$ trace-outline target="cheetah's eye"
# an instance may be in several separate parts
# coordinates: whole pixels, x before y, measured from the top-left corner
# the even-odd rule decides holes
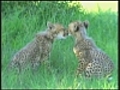
[[[75,32],[79,31],[79,26],[74,26],[75,28]]]
[[[49,26],[49,28],[51,31],[54,27],[55,26]]]

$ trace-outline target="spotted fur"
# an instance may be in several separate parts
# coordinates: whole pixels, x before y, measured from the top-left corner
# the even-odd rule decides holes
[[[72,35],[75,39],[75,44],[73,48],[73,51],[78,58],[78,64],[77,75],[81,74],[87,77],[93,77],[91,76],[99,77],[106,76],[111,74],[114,68],[114,67],[113,63],[111,59],[106,53],[96,46],[95,42],[87,35],[86,30],[88,27],[88,23],[89,25],[88,21],[80,22],[82,21],[76,21],[71,23],[70,23],[68,27],[68,31],[70,35]]]
[[[36,37],[29,43],[14,55],[10,64],[10,66],[16,68],[17,66],[18,71],[21,71],[22,69],[26,69],[25,68],[28,64],[29,62],[34,70],[35,68],[36,70],[36,66],[37,68],[40,64],[41,63],[46,60],[48,59],[52,46],[54,39],[58,38],[59,39],[65,39],[65,30],[63,26],[59,24],[53,24],[49,22],[47,24],[47,30],[44,31],[36,34]]]

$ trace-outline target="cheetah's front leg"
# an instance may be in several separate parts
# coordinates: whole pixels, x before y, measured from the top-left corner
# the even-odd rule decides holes
[[[93,67],[92,69],[92,63],[89,63],[86,67],[84,72],[85,76],[85,77],[90,78],[92,75],[92,71]]]
[[[85,69],[86,65],[86,63],[83,57],[82,59],[78,61],[78,65],[77,72],[77,77],[81,74],[82,74]]]
[[[36,57],[34,61],[33,59],[31,62],[31,66],[33,70],[37,70],[38,66],[39,68],[40,62],[40,57]]]

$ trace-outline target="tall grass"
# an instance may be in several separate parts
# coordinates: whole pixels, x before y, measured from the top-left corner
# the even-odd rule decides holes
[[[76,3],[72,4],[72,2],[56,2],[58,1],[52,2],[42,2],[44,1],[38,2],[12,2],[6,1],[8,2],[2,2],[2,87],[3,89],[8,88],[19,88],[23,89],[28,88],[26,89],[48,88],[46,89],[54,88],[58,88],[62,89],[65,88],[69,89],[74,88],[79,89],[77,88],[83,89],[90,88],[113,89],[118,88],[118,84],[117,86],[118,81],[117,77],[118,71],[117,65],[118,63],[117,38],[118,26],[117,28],[118,21],[117,14],[109,11],[103,12],[100,8],[98,13],[91,12],[89,13],[85,12],[80,3]],[[50,21],[54,23],[59,23],[63,24],[66,28],[71,21],[75,21],[76,20],[89,20],[90,23],[88,31],[89,36],[93,38],[97,45],[109,55],[112,59],[114,63],[115,67],[115,69],[113,73],[113,80],[109,82],[104,78],[104,79],[97,80],[95,79],[91,81],[82,77],[77,78],[75,77],[75,73],[77,66],[77,59],[72,50],[72,48],[74,44],[74,39],[73,37],[69,37],[68,36],[66,40],[56,40],[53,44],[53,46],[50,57],[50,65],[51,63],[50,69],[47,69],[47,65],[46,64],[42,64],[36,72],[34,73],[30,70],[20,73],[22,74],[18,74],[13,70],[12,72],[8,72],[6,68],[10,61],[12,57],[19,49],[23,47],[34,38],[36,33],[42,30],[45,30],[47,21]]]

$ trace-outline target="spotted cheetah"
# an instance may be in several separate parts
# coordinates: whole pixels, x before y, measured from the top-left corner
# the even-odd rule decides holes
[[[99,48],[96,45],[92,38],[91,38],[87,35],[86,30],[88,28],[89,22],[87,21],[81,22],[83,21],[74,21],[76,22],[72,22],[68,25],[68,29],[69,35],[72,35],[75,39],[75,44],[73,48],[73,51],[75,55],[76,55],[78,59],[78,63],[77,76],[80,75],[80,74],[85,76],[86,77],[102,77],[109,76],[112,72],[114,68],[114,66],[112,61],[108,55]]]
[[[21,70],[22,69],[28,64],[26,63],[30,63],[33,69],[34,69],[39,66],[39,64],[47,59],[48,59],[52,46],[54,40],[57,39],[63,39],[67,38],[65,36],[65,29],[62,25],[58,24],[53,24],[50,22],[48,22],[47,25],[47,29],[45,31],[37,33],[35,38],[29,43],[14,55],[10,64],[11,67],[17,67],[19,73]]]

